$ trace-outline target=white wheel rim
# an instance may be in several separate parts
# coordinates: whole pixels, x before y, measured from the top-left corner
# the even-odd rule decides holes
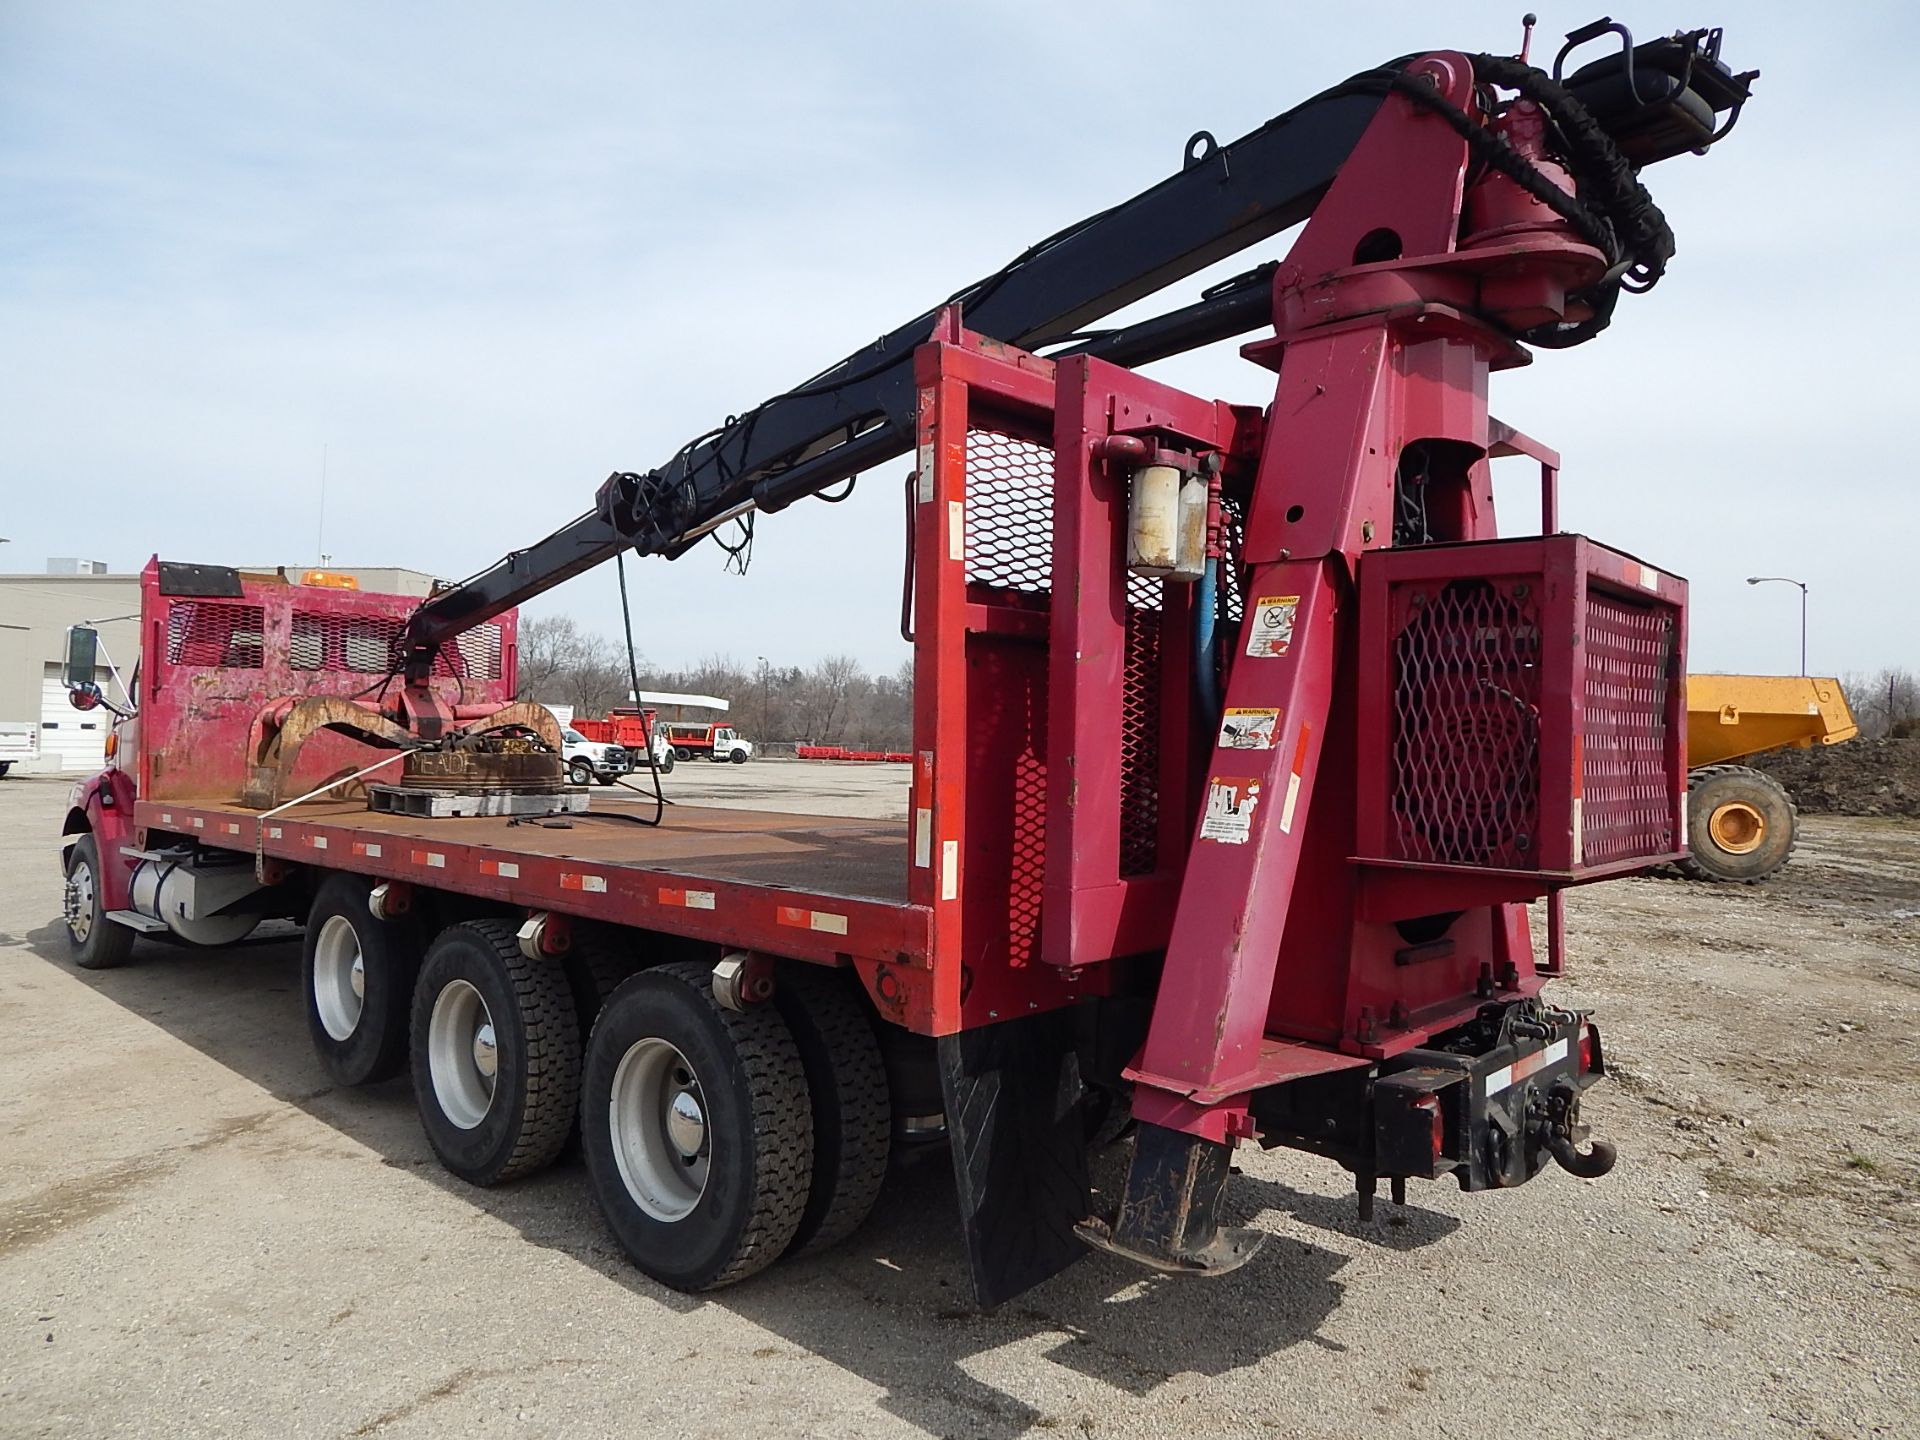
[[[707,1185],[711,1156],[711,1134],[708,1107],[696,1073],[675,1046],[663,1039],[651,1037],[635,1042],[621,1058],[613,1078],[609,1103],[609,1126],[614,1158],[627,1192],[645,1214],[669,1224],[684,1219],[698,1205]]]
[[[365,960],[353,923],[343,915],[328,916],[316,938],[312,985],[316,1011],[327,1034],[335,1041],[346,1041],[354,1034],[364,1010]]]
[[[64,895],[64,919],[75,942],[84,945],[91,933],[95,900],[95,882],[91,864],[83,858],[77,858],[68,874]]]
[[[486,1117],[495,1095],[498,1063],[496,1038],[490,1012],[476,988],[463,979],[450,980],[436,999],[429,1023],[428,1056],[434,1094],[443,1113],[457,1128],[474,1130]]]

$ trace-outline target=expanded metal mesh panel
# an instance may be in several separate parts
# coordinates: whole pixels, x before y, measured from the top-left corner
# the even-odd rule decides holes
[[[1672,794],[1666,766],[1668,693],[1673,680],[1677,625],[1671,608],[1630,605],[1600,593],[1589,595],[1587,612],[1584,729],[1582,756],[1582,853],[1585,864],[1597,864],[1675,849]]]
[[[262,606],[223,600],[194,599],[174,601],[168,616],[167,661],[171,665],[206,668],[259,669],[264,665],[265,618]]]
[[[1159,819],[1160,645],[1163,580],[1129,574],[1126,584],[1127,603],[1121,733],[1120,873],[1124,876],[1149,874],[1156,868]]]
[[[329,671],[382,675],[398,670],[404,657],[403,637],[407,621],[399,618],[296,611],[292,616],[288,648],[289,667],[297,671]],[[434,675],[474,679],[501,678],[501,630],[497,625],[484,625],[460,634],[451,650],[444,646],[434,662]]]
[[[1244,583],[1241,561],[1245,524],[1243,509],[1237,501],[1223,500],[1221,508],[1221,537],[1226,554],[1220,562],[1221,570],[1218,621],[1217,630],[1226,637],[1225,643],[1228,654],[1232,653],[1245,608]]]
[[[502,627],[488,623],[464,632],[457,637],[456,644],[461,662],[460,674],[465,678],[492,680],[502,678]],[[436,673],[443,673],[443,667],[450,668],[444,650],[436,663]]]
[[[385,618],[296,612],[292,617],[288,651],[290,668],[300,671],[343,671],[382,675],[396,668],[403,656],[398,646],[405,621]]]
[[[1032,593],[1048,593],[1051,584],[1053,450],[993,430],[973,430],[967,435],[967,481],[965,529],[966,575],[968,582]]]
[[[1534,867],[1539,804],[1540,630],[1535,586],[1464,580],[1416,590],[1405,597],[1410,609],[1395,639],[1394,656],[1391,842],[1399,859],[1506,868]]]
[[[1035,712],[1036,730],[1031,743],[1013,758],[1012,848],[1008,890],[1008,963],[1018,966],[1034,963],[1039,957],[1045,858],[1047,775],[1045,761],[1044,702]]]

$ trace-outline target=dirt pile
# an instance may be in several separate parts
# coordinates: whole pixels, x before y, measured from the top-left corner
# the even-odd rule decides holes
[[[1855,740],[1834,746],[1780,751],[1749,762],[1777,778],[1791,793],[1801,811],[1811,813],[1920,817],[1920,739]]]

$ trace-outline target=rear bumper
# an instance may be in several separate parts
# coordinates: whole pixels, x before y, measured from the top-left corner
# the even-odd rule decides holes
[[[1573,1014],[1544,1032],[1518,1036],[1474,1056],[1447,1049],[1415,1050],[1396,1060],[1393,1071],[1379,1075],[1371,1086],[1374,1173],[1380,1176],[1435,1179],[1451,1174],[1465,1191],[1514,1187],[1527,1181],[1557,1159],[1578,1174],[1586,1160],[1565,1161],[1586,1139],[1579,1115],[1579,1098],[1606,1073],[1598,1032],[1586,1017]]]

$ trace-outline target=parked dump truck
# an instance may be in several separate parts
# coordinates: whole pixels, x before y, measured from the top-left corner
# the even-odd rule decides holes
[[[682,760],[704,758],[717,763],[745,764],[750,758],[754,748],[751,742],[744,740],[729,722],[669,722],[665,728],[676,758]]]
[[[451,1174],[492,1186],[548,1165],[576,1130],[605,1224],[637,1267],[684,1290],[729,1284],[861,1224],[897,1145],[947,1137],[975,1299],[1004,1301],[1096,1248],[1162,1274],[1221,1276],[1248,1262],[1264,1239],[1225,1208],[1235,1145],[1291,1146],[1350,1171],[1363,1219],[1383,1179],[1399,1204],[1410,1178],[1507,1189],[1553,1167],[1595,1179],[1615,1157],[1589,1135],[1583,1101],[1607,1069],[1595,1022],[1547,993],[1567,954],[1559,905],[1536,947],[1528,902],[1680,860],[1686,803],[1685,581],[1556,525],[1557,454],[1487,411],[1492,374],[1600,336],[1622,297],[1659,281],[1674,239],[1634,174],[1725,136],[1749,91],[1706,29],[1639,44],[1609,23],[1574,33],[1549,74],[1513,57],[1433,51],[1356,76],[1228,145],[1198,134],[1169,178],[1025,251],[1005,269],[645,470],[612,474],[579,519],[426,601],[289,586],[270,577],[156,560],[144,570],[137,711],[121,706],[111,767],[75,789],[64,826],[66,929],[79,965],[120,964],[143,934],[227,944],[270,915],[304,926],[303,997],[315,1053],[336,1085],[410,1073],[427,1142]],[[910,813],[901,823],[623,802],[567,786],[554,715],[514,699],[516,605],[626,552],[673,558],[729,522],[777,511],[905,454],[914,709]],[[1267,408],[1193,395],[1138,373],[1146,362],[1253,331],[1244,355],[1277,375]],[[1100,318],[1296,225],[1288,253],[1157,317],[1089,331]],[[1518,454],[1541,466],[1540,532],[1498,537],[1488,460]],[[1102,1108],[1136,1121],[1123,1183],[1096,1204],[1087,1152]],[[84,632],[75,632],[75,693],[96,705]],[[1568,53],[1596,39],[1605,54],[1565,74]]]
[[[1766,771],[1736,762],[1780,748],[1836,745],[1859,734],[1840,683],[1835,678],[1693,674],[1687,680],[1689,786],[1687,852],[1679,867],[1693,879],[1752,883],[1764,879],[1786,865],[1797,839],[1797,811],[1791,795]]]

